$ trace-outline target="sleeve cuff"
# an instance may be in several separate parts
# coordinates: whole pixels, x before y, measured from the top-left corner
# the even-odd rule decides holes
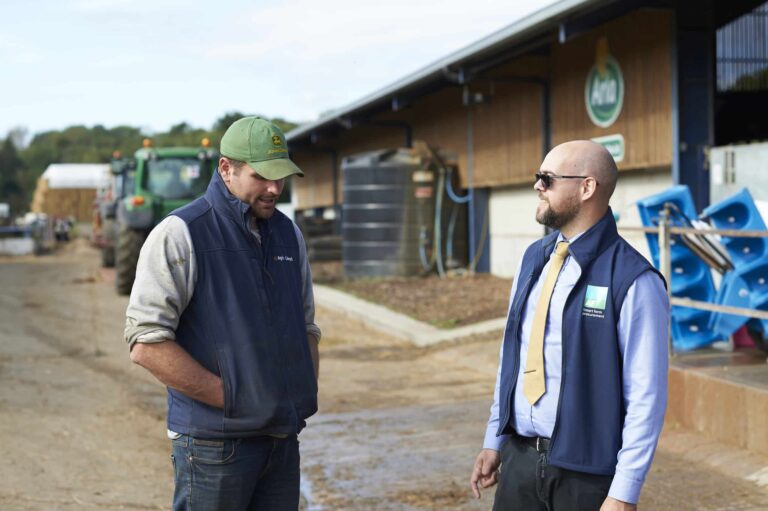
[[[500,451],[501,447],[505,442],[507,440],[507,436],[496,436],[496,430],[494,426],[489,426],[486,431],[483,443],[483,449],[490,449]]]
[[[638,501],[642,486],[644,481],[633,479],[619,472],[616,472],[607,495],[615,499],[632,504],[636,504]]]
[[[314,336],[317,340],[319,342],[322,336],[320,328],[317,325],[313,324],[307,324],[306,327],[306,331],[308,335],[310,335]]]
[[[139,332],[130,332],[127,328],[125,338],[129,345],[129,351],[137,343],[157,343],[169,340],[174,341],[176,340],[175,332],[168,329],[157,329],[149,331]]]

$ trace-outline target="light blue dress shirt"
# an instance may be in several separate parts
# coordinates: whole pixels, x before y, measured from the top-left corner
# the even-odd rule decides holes
[[[667,399],[668,333],[669,301],[662,281],[654,272],[645,272],[638,277],[630,287],[621,308],[618,326],[619,346],[623,361],[623,391],[626,413],[622,436],[622,447],[618,454],[616,472],[608,495],[624,502],[636,503],[652,461],[663,422]],[[513,426],[519,435],[531,437],[538,436],[550,438],[555,424],[559,398],[562,367],[562,323],[565,301],[581,275],[581,268],[569,254],[564,262],[553,291],[545,330],[544,349],[546,392],[534,405],[530,405],[523,393],[522,382],[533,319],[545,276],[551,263],[551,256],[531,291],[522,313],[520,364],[514,395],[514,407]],[[495,437],[499,424],[499,401],[501,366],[500,362],[497,375],[494,397],[483,446],[498,451],[507,437]],[[510,306],[519,279],[520,263],[518,263],[510,297]],[[557,241],[566,241],[560,233]],[[574,243],[581,234],[569,240]]]

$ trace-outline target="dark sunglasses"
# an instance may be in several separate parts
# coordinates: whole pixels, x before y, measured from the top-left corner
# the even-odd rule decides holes
[[[551,188],[553,178],[554,179],[586,179],[592,176],[571,176],[551,174],[535,173],[536,180],[541,181],[545,189]],[[596,184],[600,184],[596,180],[595,181]]]

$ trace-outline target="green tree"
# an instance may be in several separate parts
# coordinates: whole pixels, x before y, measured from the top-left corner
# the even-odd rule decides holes
[[[235,111],[227,113],[221,117],[214,123],[213,130],[214,132],[218,132],[222,135],[230,125],[239,119],[248,115],[258,115],[260,114],[243,114],[240,112]],[[268,119],[280,128],[284,132],[289,131],[297,126],[297,124],[286,120],[280,117],[270,119],[260,115],[261,117]]]
[[[239,119],[246,116],[251,114],[244,114],[238,111],[234,111],[223,114],[223,116],[216,120],[213,126],[213,131],[218,132],[222,135],[229,127],[232,124]]]
[[[200,147],[204,138],[208,138],[212,145],[215,145],[218,141],[214,132],[198,128],[194,128],[185,122],[173,126],[167,133],[161,133],[157,134],[152,137],[153,145],[157,147],[169,147],[173,146],[182,147]]]
[[[16,126],[9,131],[8,136],[13,142],[17,150],[20,150],[26,147],[28,135],[28,128],[21,126]]]
[[[21,147],[13,142],[26,139],[26,129],[22,127],[16,128],[5,140],[2,176],[10,176],[7,187],[7,193],[23,197],[24,210],[31,200],[38,178],[51,163],[105,163],[110,161],[115,151],[119,152],[123,157],[129,157],[141,147],[144,138],[151,138],[155,147],[185,146],[190,147],[199,147],[203,138],[208,138],[212,147],[219,147],[221,138],[226,130],[231,124],[246,114],[232,110],[216,120],[210,129],[197,128],[184,121],[174,125],[166,132],[156,133],[150,137],[139,128],[124,125],[110,128],[100,125],[89,127],[82,125],[74,125],[61,130],[53,130],[35,134],[26,146],[17,151]],[[280,117],[271,120],[286,132],[297,125]],[[10,164],[11,146],[13,155],[21,164]]]
[[[21,174],[24,166],[23,162],[19,157],[15,146],[10,136],[4,139],[0,153],[0,202],[5,202],[9,204],[13,214],[17,215],[27,210],[27,203],[23,187],[20,181]]]
[[[741,77],[728,89],[732,91],[764,91],[768,89],[768,68],[765,68],[750,74],[746,74]]]
[[[299,125],[297,124],[279,117],[273,118],[270,120],[281,129],[285,133],[297,127]]]
[[[186,122],[182,122],[175,125],[170,128],[168,135],[175,136],[183,135],[189,131],[192,127]]]

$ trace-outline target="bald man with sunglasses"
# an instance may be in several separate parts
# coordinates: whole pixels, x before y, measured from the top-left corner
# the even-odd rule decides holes
[[[530,246],[519,263],[513,283],[494,396],[483,446],[477,457],[469,484],[477,499],[482,489],[497,485],[493,510],[600,511],[634,510],[657,445],[666,406],[668,357],[667,352],[669,305],[664,280],[648,261],[619,236],[609,202],[619,176],[615,163],[605,148],[591,141],[569,141],[554,148],[544,159],[533,186],[539,197],[535,220],[553,231]]]

